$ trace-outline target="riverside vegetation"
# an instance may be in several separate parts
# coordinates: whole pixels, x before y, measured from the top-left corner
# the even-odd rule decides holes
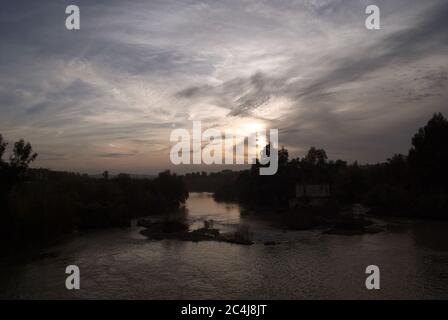
[[[414,135],[408,155],[396,154],[384,163],[361,165],[356,162],[350,164],[342,160],[328,160],[325,150],[312,147],[303,158],[290,159],[286,148],[279,150],[278,173],[272,176],[259,176],[260,163],[256,163],[248,170],[238,172],[226,171],[211,174],[201,173],[178,176],[167,171],[160,173],[155,179],[134,179],[124,173],[112,178],[106,170],[101,178],[94,178],[80,174],[27,168],[37,157],[30,144],[21,140],[15,143],[8,162],[2,159],[7,145],[0,134],[0,186],[1,190],[0,235],[2,244],[23,244],[45,241],[74,230],[104,227],[129,226],[132,218],[165,213],[163,220],[142,219],[138,223],[146,229],[141,232],[151,240],[171,239],[198,241],[212,240],[251,245],[250,232],[243,226],[229,234],[222,234],[212,226],[212,221],[205,223],[203,228],[190,231],[185,218],[185,210],[179,210],[188,198],[187,186],[193,191],[214,191],[214,199],[238,202],[243,208],[242,214],[269,215],[273,223],[283,228],[299,230],[324,227],[326,233],[351,235],[378,232],[369,219],[354,217],[350,212],[355,205],[369,207],[369,214],[415,217],[427,219],[448,219],[448,192],[446,182],[448,178],[448,150],[446,146],[448,139],[448,121],[439,113]],[[332,196],[326,205],[316,208],[305,207],[289,209],[289,200],[295,196],[296,183],[305,184],[331,184]]]
[[[44,169],[32,169],[28,167],[37,157],[30,144],[22,140],[15,143],[8,161],[3,159],[7,145],[0,134],[0,241],[3,253],[16,247],[30,244],[43,243],[77,230],[96,228],[129,226],[132,218],[176,210],[183,205],[188,197],[188,192],[181,177],[166,171],[161,173],[153,179],[134,179],[125,173],[111,178],[106,170],[100,178],[94,178],[84,174],[51,171]]]
[[[186,183],[196,188],[206,188],[208,181],[215,192],[215,200],[239,202],[248,214],[260,214],[276,211],[274,222],[295,229],[309,229],[320,225],[331,228],[328,233],[356,234],[370,232],[377,232],[377,228],[372,228],[368,219],[356,218],[349,214],[344,214],[356,204],[369,208],[370,215],[414,217],[424,219],[448,219],[448,150],[447,146],[448,136],[448,121],[442,114],[438,113],[412,137],[412,145],[407,155],[396,154],[383,163],[361,165],[356,162],[350,164],[342,160],[328,160],[325,150],[312,147],[303,158],[289,159],[288,149],[283,148],[279,150],[278,174],[271,176],[259,176],[258,171],[259,163],[254,164],[249,170],[231,173],[226,171],[209,175],[205,173],[186,175]],[[327,184],[331,186],[332,193],[328,203],[320,208],[302,208],[290,210],[288,201],[295,196],[295,187],[296,183],[305,184]]]
[[[442,114],[438,113],[433,116],[425,126],[419,129],[412,139],[412,145],[407,155],[396,154],[383,163],[359,165],[356,161],[350,164],[342,160],[328,160],[325,150],[312,147],[303,158],[289,159],[288,149],[283,148],[279,150],[278,174],[271,176],[259,176],[260,163],[256,163],[248,170],[237,172],[226,170],[221,172],[207,174],[206,172],[186,174],[184,178],[189,190],[214,192],[214,197],[217,201],[238,202],[242,208],[242,214],[262,217],[276,227],[295,230],[322,229],[326,234],[356,235],[381,232],[382,228],[377,225],[369,218],[376,215],[412,217],[423,219],[448,219],[448,193],[446,181],[448,181],[448,150],[446,146],[448,139],[448,122]],[[303,205],[294,208],[290,208],[290,200],[295,198],[295,184],[328,184],[331,188],[331,196],[324,205],[316,206]],[[221,241],[221,236],[214,229],[212,233],[206,227],[194,232],[173,232],[168,237],[195,241],[212,240]],[[244,232],[244,244],[250,244],[249,232]]]

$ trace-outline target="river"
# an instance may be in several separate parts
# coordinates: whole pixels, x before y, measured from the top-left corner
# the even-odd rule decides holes
[[[385,233],[357,236],[323,235],[321,231],[290,231],[275,229],[264,221],[251,217],[241,217],[239,205],[215,202],[209,193],[192,193],[187,203],[189,221],[192,228],[202,226],[204,220],[214,219],[217,229],[231,229],[240,224],[248,225],[255,243],[252,247],[221,242],[185,242],[174,240],[150,241],[140,234],[141,227],[86,232],[79,234],[61,244],[44,250],[45,255],[38,259],[25,259],[11,258],[0,260],[0,298],[76,299],[80,298],[99,299],[309,299],[448,299],[448,223],[429,221],[396,220],[384,222],[387,227]],[[65,268],[69,265],[78,265],[81,275],[81,290],[67,290],[65,286]],[[365,270],[368,265],[377,265],[380,269],[380,290],[367,290],[365,286]],[[278,245],[266,246],[265,241],[276,241]]]

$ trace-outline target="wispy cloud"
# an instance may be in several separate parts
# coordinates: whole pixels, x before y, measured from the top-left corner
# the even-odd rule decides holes
[[[366,1],[345,0],[221,1],[178,0],[134,1],[130,5],[121,1],[80,1],[82,30],[71,32],[65,29],[65,7],[70,1],[6,1],[0,14],[0,131],[11,140],[25,137],[44,153],[37,165],[93,171],[101,169],[157,171],[169,165],[169,134],[173,127],[191,127],[191,120],[203,120],[205,126],[225,127],[249,121],[261,121],[280,130],[280,143],[286,145],[295,157],[311,145],[325,146],[331,156],[364,161],[381,161],[395,152],[405,152],[409,146],[411,134],[435,111],[448,111],[446,88],[448,73],[448,6],[444,0],[421,1],[413,0],[374,1],[382,9],[382,30],[368,31],[364,26]],[[120,145],[120,151],[113,150],[110,145]]]

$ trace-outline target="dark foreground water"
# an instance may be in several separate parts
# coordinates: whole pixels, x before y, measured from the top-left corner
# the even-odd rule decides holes
[[[193,227],[201,226],[204,219],[216,220],[215,227],[225,230],[233,228],[240,223],[249,225],[256,245],[248,246],[214,242],[203,242],[197,243],[168,240],[157,242],[149,241],[139,234],[139,228],[99,231],[79,235],[61,245],[45,250],[49,254],[46,258],[18,260],[9,258],[0,262],[0,298],[63,298],[174,299],[267,299],[360,298],[364,299],[387,298],[427,298],[448,299],[448,224],[437,222],[405,221],[387,221],[387,231],[376,235],[352,236],[322,235],[320,231],[293,232],[271,228],[267,223],[250,217],[241,218],[238,206],[231,204],[218,204],[208,194],[192,194],[188,201],[189,219]],[[368,291],[365,287],[365,267],[372,264],[379,265],[381,272],[381,291]],[[81,290],[68,291],[65,287],[65,267],[72,264],[79,266],[81,273]],[[274,246],[263,245],[267,241],[275,241],[280,243]]]

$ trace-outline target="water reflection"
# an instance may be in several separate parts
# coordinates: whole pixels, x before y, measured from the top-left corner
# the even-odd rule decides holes
[[[203,220],[212,220],[221,226],[237,225],[241,223],[239,204],[234,204],[214,201],[212,194],[208,193],[193,193],[188,200],[188,204],[187,205],[189,213],[189,218],[192,228],[203,227]]]

